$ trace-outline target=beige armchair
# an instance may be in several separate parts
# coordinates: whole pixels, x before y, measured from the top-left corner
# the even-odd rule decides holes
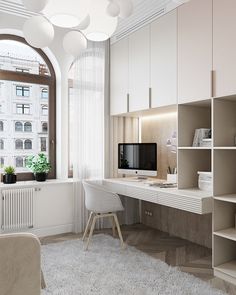
[[[37,237],[31,234],[26,233],[18,234],[14,234],[0,235],[0,295],[39,295],[41,291],[41,264],[40,247],[40,243]]]

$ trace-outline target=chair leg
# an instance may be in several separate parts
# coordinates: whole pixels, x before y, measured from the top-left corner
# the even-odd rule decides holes
[[[113,216],[111,216],[112,228],[113,237],[115,237],[116,233],[116,227],[115,229],[116,225],[115,227],[115,221]]]
[[[124,249],[125,246],[122,235],[119,223],[116,213],[113,214],[113,215],[117,229],[121,244],[121,247]]]
[[[89,235],[86,246],[85,250],[88,250],[89,244],[94,230],[96,221],[97,220],[97,216],[95,215],[94,214],[93,219]]]
[[[83,237],[82,236],[82,241],[84,241],[86,237],[89,230],[89,227],[92,219],[93,213],[94,212],[91,212],[87,223],[86,226]]]

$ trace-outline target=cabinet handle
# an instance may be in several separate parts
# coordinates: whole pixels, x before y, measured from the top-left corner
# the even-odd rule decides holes
[[[213,69],[211,72],[211,97],[214,97],[214,80],[215,72]]]
[[[149,108],[152,108],[152,88],[149,88]]]
[[[130,96],[131,95],[127,94],[127,112],[129,112],[129,104]]]

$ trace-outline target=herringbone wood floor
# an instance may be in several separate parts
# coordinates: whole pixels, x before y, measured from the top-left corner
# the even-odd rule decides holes
[[[123,236],[126,244],[133,246],[153,257],[160,259],[173,266],[179,266],[182,271],[189,273],[203,280],[208,282],[215,287],[221,289],[229,294],[236,295],[236,286],[235,286],[213,276],[213,271],[211,265],[211,250],[182,239],[175,237],[169,235],[141,224],[129,226],[123,226],[122,229]],[[60,235],[51,237],[42,238],[41,240],[42,244],[45,244],[61,242],[67,240],[80,238],[82,236],[71,233],[71,234]],[[101,231],[97,231],[96,233],[101,233],[112,234],[111,230],[105,230]]]

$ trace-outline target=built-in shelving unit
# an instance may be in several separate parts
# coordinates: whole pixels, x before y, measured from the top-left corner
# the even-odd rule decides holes
[[[236,99],[235,95],[230,97],[217,98],[213,98],[213,146],[214,188],[214,201],[213,224],[213,265],[215,275],[234,284],[236,283],[236,230],[235,226],[236,204],[236,147],[235,143],[236,129]]]

